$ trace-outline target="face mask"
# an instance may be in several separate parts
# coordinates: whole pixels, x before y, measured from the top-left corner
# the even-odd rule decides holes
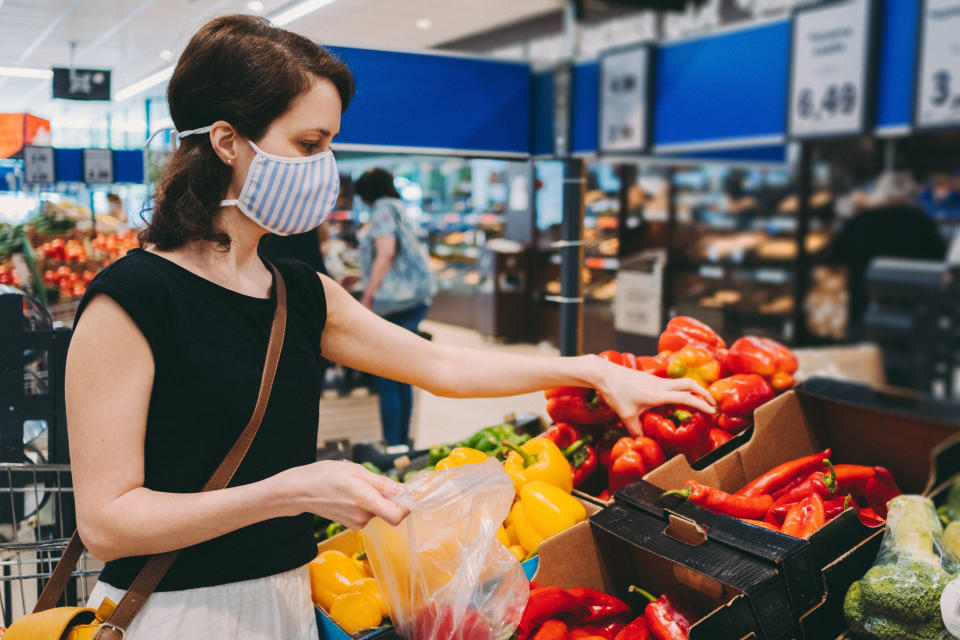
[[[335,206],[339,192],[339,175],[334,157],[330,150],[302,158],[292,158],[272,155],[262,151],[253,141],[248,141],[256,154],[250,165],[239,197],[234,200],[222,200],[221,206],[236,205],[242,212],[268,231],[278,235],[287,235],[306,232],[319,226]],[[212,127],[179,132],[178,139],[194,134],[208,133]]]

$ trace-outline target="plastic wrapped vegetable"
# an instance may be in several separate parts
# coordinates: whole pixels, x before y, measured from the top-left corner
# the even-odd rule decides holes
[[[844,613],[848,623],[854,630],[867,632],[882,640],[947,640],[953,637],[946,630],[941,614],[941,595],[958,568],[957,561],[943,545],[943,532],[931,500],[920,496],[906,495],[890,500],[887,526],[881,550],[873,567],[848,590],[844,603]]]
[[[375,517],[361,532],[363,544],[399,635],[409,640],[497,640],[509,637],[520,622],[529,594],[529,586],[518,561],[497,539],[501,524],[509,513],[515,494],[513,483],[500,464],[492,458],[485,462],[418,474],[406,486],[407,492],[395,500],[410,509],[410,515],[396,528]]]

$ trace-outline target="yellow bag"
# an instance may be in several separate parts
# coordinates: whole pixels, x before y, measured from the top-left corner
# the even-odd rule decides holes
[[[3,634],[3,640],[93,640],[101,625],[115,609],[115,604],[109,598],[105,598],[97,610],[79,607],[58,607],[24,616],[15,621]]]

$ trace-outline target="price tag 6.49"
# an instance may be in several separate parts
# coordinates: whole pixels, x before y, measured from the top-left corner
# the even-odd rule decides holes
[[[792,136],[806,138],[821,136],[854,135],[864,132],[869,97],[867,93],[872,31],[872,0],[850,0],[816,8],[798,11],[793,21],[793,33],[789,131]]]
[[[960,125],[960,0],[924,0],[921,22],[921,42],[915,112],[916,126],[924,128]]]

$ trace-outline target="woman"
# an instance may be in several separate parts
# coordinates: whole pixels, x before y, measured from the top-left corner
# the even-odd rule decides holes
[[[151,222],[141,236],[142,246],[101,272],[82,301],[67,363],[66,397],[78,528],[92,554],[107,562],[89,603],[97,607],[105,596],[117,603],[148,555],[184,549],[126,633],[126,640],[157,638],[316,639],[306,565],[315,555],[311,513],[359,528],[375,515],[397,524],[407,513],[392,501],[401,486],[345,461],[315,462],[321,355],[348,366],[416,385],[445,396],[502,396],[562,385],[596,386],[636,433],[640,410],[665,401],[710,409],[704,393],[691,382],[661,380],[592,358],[540,359],[471,352],[432,344],[374,315],[331,280],[294,261],[277,263],[286,285],[288,304],[286,334],[271,397],[258,434],[228,489],[198,492],[249,419],[255,402],[275,301],[272,275],[257,253],[258,242],[267,232],[296,233],[318,225],[336,198],[337,173],[329,148],[355,86],[347,66],[310,41],[252,16],[227,16],[208,23],[189,41],[168,86],[169,109],[182,139],[158,187]]]
[[[434,291],[428,257],[418,241],[416,232],[406,216],[405,206],[393,184],[393,176],[384,169],[374,168],[365,172],[355,183],[355,192],[372,210],[368,227],[361,239],[360,249],[364,272],[364,288],[362,304],[390,322],[415,333],[428,310],[428,303]],[[412,411],[413,395],[411,385],[378,376],[376,383],[383,434],[389,452],[398,447],[410,446],[409,428]]]

